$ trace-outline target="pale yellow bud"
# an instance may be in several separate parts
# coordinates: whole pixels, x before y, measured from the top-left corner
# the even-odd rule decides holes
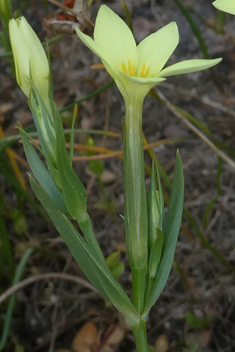
[[[38,37],[24,17],[22,17],[15,20],[13,18],[9,23],[9,31],[16,72],[16,78],[19,85],[28,98],[33,84],[36,89],[43,100],[48,99],[49,91],[49,73],[50,75],[48,60],[43,47]]]

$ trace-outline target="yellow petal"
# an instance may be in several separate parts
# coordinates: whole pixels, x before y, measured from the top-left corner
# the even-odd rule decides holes
[[[187,73],[194,72],[202,70],[207,69],[219,63],[222,59],[220,57],[219,59],[207,60],[188,60],[177,63],[164,69],[159,73],[158,77],[164,77]]]
[[[29,51],[24,41],[22,38],[19,27],[20,23],[19,19],[15,20],[10,20],[9,23],[9,31],[13,56],[15,64],[17,82],[21,88],[28,97],[30,89],[29,78],[30,74],[29,69]]]
[[[94,36],[94,40],[102,49],[105,53],[105,57],[106,55],[112,63],[111,65],[115,70],[120,71],[122,63],[126,65],[128,64],[128,60],[132,60],[131,61],[132,66],[136,68],[137,64],[137,50],[135,41],[131,31],[124,21],[110,9],[106,5],[102,5],[98,13],[95,25]]]
[[[96,55],[100,58],[106,69],[113,78],[114,78],[115,74],[115,70],[112,65],[113,65],[113,63],[109,56],[107,55],[105,50],[104,50],[92,39],[87,35],[85,35],[76,25],[74,28],[76,31],[78,36],[85,45]]]
[[[29,50],[30,70],[32,78],[34,83],[40,94],[44,93],[48,94],[49,74],[49,66],[47,56],[43,47],[39,39],[36,34],[23,16],[20,23],[20,28],[22,39],[27,47],[28,52]],[[47,87],[44,85],[47,84]]]
[[[146,67],[150,67],[149,76],[151,77],[156,76],[164,66],[178,44],[179,40],[178,28],[175,22],[171,22],[171,23],[162,28],[141,41],[137,48],[138,54],[138,70],[137,74],[140,75],[142,65],[145,63]]]
[[[26,95],[29,96],[32,80],[42,98],[48,96],[49,86],[49,66],[46,54],[37,36],[31,27],[23,17],[21,19],[13,20],[9,21],[9,30],[10,38],[13,54],[16,70],[16,76],[18,84]]]
[[[122,77],[122,79],[124,79],[130,82],[141,85],[151,85],[152,87],[157,84],[165,80],[165,78],[157,76],[158,77],[149,78],[148,76],[147,78],[143,77],[131,77],[127,75],[123,74],[125,73],[120,72],[120,74]]]
[[[219,10],[235,15],[235,0],[217,0],[212,3],[214,7],[218,9]]]

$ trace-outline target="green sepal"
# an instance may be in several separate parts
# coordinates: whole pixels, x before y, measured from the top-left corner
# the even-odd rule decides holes
[[[32,171],[36,179],[44,190],[45,190],[59,208],[64,214],[69,215],[65,204],[63,198],[63,196],[56,186],[50,174],[45,166],[34,149],[30,142],[26,132],[22,128],[20,125],[19,128],[24,148],[27,160]]]
[[[163,290],[167,281],[172,265],[179,230],[181,222],[182,213],[183,209],[184,189],[184,185],[183,170],[181,158],[178,150],[176,156],[176,161],[171,195],[169,204],[163,228],[164,240],[162,255],[161,261],[158,270],[157,275],[154,280],[152,285],[152,289],[147,293],[143,312],[143,316],[146,320],[150,309],[156,301]]]
[[[60,182],[66,206],[71,216],[78,221],[78,223],[87,221],[88,217],[87,210],[87,200],[86,191],[82,183],[72,168],[67,154],[65,143],[64,133],[62,123],[58,109],[54,107],[55,124],[56,136],[56,156],[58,173],[60,178]]]
[[[36,196],[46,210],[51,219],[77,262],[87,277],[90,281],[106,299],[110,300],[115,307],[123,314],[126,319],[128,324],[131,326],[135,325],[139,320],[139,315],[126,294],[114,278],[105,262],[100,260],[100,259],[96,252],[82,237],[76,230],[69,220],[60,210],[53,201],[37,182],[30,176],[30,184]]]

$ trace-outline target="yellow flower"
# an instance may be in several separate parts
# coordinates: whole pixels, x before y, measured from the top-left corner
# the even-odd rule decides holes
[[[29,97],[31,89],[33,84],[37,90],[42,99],[48,99],[49,91],[49,77],[50,71],[47,57],[40,41],[35,33],[24,17],[14,20],[13,18],[9,23],[9,33],[15,65],[17,82],[27,97]]]
[[[213,2],[213,6],[219,10],[230,13],[231,14],[235,15],[235,0],[217,0]]]
[[[94,32],[94,40],[80,31],[77,27],[75,28],[79,37],[90,50],[94,52],[102,61],[105,67],[116,83],[120,91],[125,99],[131,96],[135,95],[144,97],[153,86],[162,81],[168,76],[185,73],[193,72],[209,68],[220,62],[221,59],[209,60],[191,60],[180,62],[164,69],[163,68],[178,44],[179,40],[178,28],[175,22],[172,22],[146,38],[137,46],[131,31],[122,19],[106,6],[102,4],[97,17]]]

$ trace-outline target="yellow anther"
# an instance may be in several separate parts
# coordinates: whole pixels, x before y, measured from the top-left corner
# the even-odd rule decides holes
[[[148,67],[145,74],[145,77],[147,77],[149,73],[150,69],[150,67]]]
[[[148,76],[150,69],[150,68],[149,66],[146,70],[146,65],[145,61],[142,65],[140,73],[140,77],[143,77],[144,78]]]
[[[128,71],[130,76],[131,76],[132,68],[131,64],[131,60],[128,60]]]
[[[134,75],[135,77],[135,68],[133,65],[132,67],[131,60],[128,60],[128,64],[126,67],[125,63],[122,62],[122,69],[125,74],[133,77]]]
[[[127,69],[125,64],[122,62],[122,69],[124,73],[128,75]]]
[[[145,72],[146,64],[145,61],[142,65],[140,73],[140,77],[145,77]]]

